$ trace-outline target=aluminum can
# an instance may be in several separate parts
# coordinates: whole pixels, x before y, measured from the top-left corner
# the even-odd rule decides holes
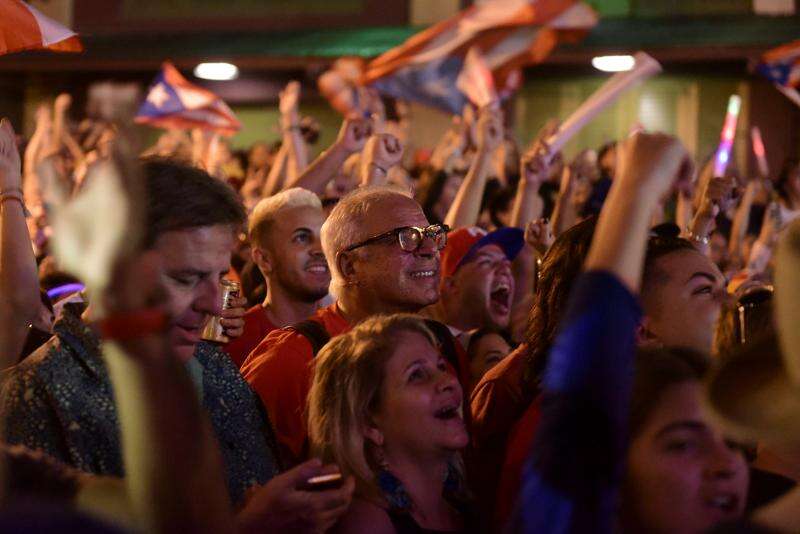
[[[206,324],[201,335],[203,340],[219,343],[227,343],[230,339],[224,333],[224,329],[220,322],[221,317],[213,315],[208,315]],[[233,308],[232,299],[240,297],[241,291],[239,282],[226,279],[221,279],[222,310]]]

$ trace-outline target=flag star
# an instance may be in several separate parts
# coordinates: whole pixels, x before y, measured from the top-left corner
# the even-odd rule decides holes
[[[150,92],[147,97],[147,101],[151,102],[156,108],[161,108],[164,104],[164,102],[168,101],[170,98],[162,83],[158,83]]]

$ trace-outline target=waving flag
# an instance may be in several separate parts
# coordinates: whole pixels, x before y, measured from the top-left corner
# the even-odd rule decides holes
[[[439,23],[415,35],[399,46],[378,57],[367,66],[363,82],[386,94],[399,98],[415,101],[459,114],[467,100],[456,81],[464,68],[468,50],[475,46],[481,50],[483,62],[494,77],[494,83],[501,91],[512,83],[518,83],[518,68],[543,61],[559,42],[576,40],[584,36],[597,22],[597,15],[588,5],[576,0],[491,0],[479,5],[474,5],[455,16]],[[467,73],[462,80],[473,74]]]
[[[212,92],[188,82],[170,62],[165,62],[162,66],[162,71],[156,78],[150,87],[146,98],[135,117],[135,122],[170,129],[174,128],[181,129],[199,128],[214,131],[226,135],[233,135],[241,128],[241,124],[223,100]]]
[[[477,107],[485,106],[498,99],[493,76],[484,59],[478,47],[471,47],[466,56],[463,67],[456,81],[457,88]]]
[[[76,33],[47,17],[31,6],[21,0],[1,0],[0,5],[0,55],[26,50],[47,49],[60,52],[82,52],[83,47]]]
[[[775,48],[765,53],[762,58],[762,62],[758,65],[757,70],[774,84],[776,88],[796,104],[800,105],[800,65],[800,40]]]

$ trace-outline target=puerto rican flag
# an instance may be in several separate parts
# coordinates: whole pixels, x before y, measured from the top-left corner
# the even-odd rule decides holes
[[[45,49],[60,52],[83,52],[83,46],[76,33],[47,17],[22,0],[0,0],[0,55],[29,50]]]
[[[800,105],[800,62],[800,39],[768,51],[762,57],[762,61],[757,67],[757,71],[773,82],[776,88],[796,104]]]
[[[232,135],[241,129],[241,124],[223,100],[215,94],[186,80],[170,62],[165,62],[162,66],[162,70],[151,85],[145,100],[141,105],[135,118],[135,122],[168,129],[186,129],[199,128],[213,131],[226,135]]]
[[[388,51],[368,64],[362,82],[380,92],[397,98],[415,101],[454,113],[460,113],[469,98],[459,86],[458,79],[462,79],[461,88],[470,80],[483,81],[483,64],[493,75],[493,85],[501,96],[514,90],[520,83],[520,67],[543,61],[559,42],[574,42],[584,37],[597,22],[597,15],[589,6],[579,0],[489,0],[476,5],[411,37],[404,43]],[[473,70],[462,75],[470,48],[475,50],[467,68]],[[491,86],[486,85],[481,89],[474,89],[473,99]]]

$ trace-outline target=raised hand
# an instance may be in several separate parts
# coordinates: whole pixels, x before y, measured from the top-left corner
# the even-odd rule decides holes
[[[677,138],[669,135],[658,133],[637,133],[620,144],[621,154],[618,178],[624,185],[634,187],[641,192],[647,195],[656,203],[673,185],[676,181],[681,182],[690,181],[694,171],[694,166],[685,149]]]
[[[542,140],[529,150],[522,156],[520,165],[522,178],[532,185],[539,186],[547,180],[553,158],[549,148],[546,142]]]
[[[401,142],[394,136],[390,134],[378,134],[371,137],[367,142],[363,152],[365,160],[374,165],[386,171],[390,168],[398,164],[402,158],[403,152],[403,147]]]
[[[9,119],[3,118],[0,122],[0,193],[13,192],[21,193],[21,164],[19,152],[15,140],[15,133]]]
[[[504,131],[502,119],[498,110],[488,106],[486,106],[480,109],[476,127],[476,142],[479,150],[492,151],[498,147],[503,141]]]
[[[72,100],[71,96],[66,93],[60,93],[56,98],[54,102],[54,112],[64,114],[68,108],[71,106]]]
[[[279,101],[279,109],[282,115],[287,115],[297,112],[300,95],[300,82],[292,80],[288,83],[283,91],[280,92]]]
[[[708,180],[701,196],[698,213],[712,218],[716,216],[722,208],[725,201],[731,198],[735,187],[734,180],[730,175],[725,177],[715,177]]]
[[[372,125],[370,120],[362,118],[347,118],[343,123],[337,138],[336,144],[349,153],[357,152],[363,149],[372,132]]]
[[[528,222],[525,228],[524,235],[525,242],[536,250],[539,256],[542,257],[554,242],[554,238],[548,219],[540,219]]]

